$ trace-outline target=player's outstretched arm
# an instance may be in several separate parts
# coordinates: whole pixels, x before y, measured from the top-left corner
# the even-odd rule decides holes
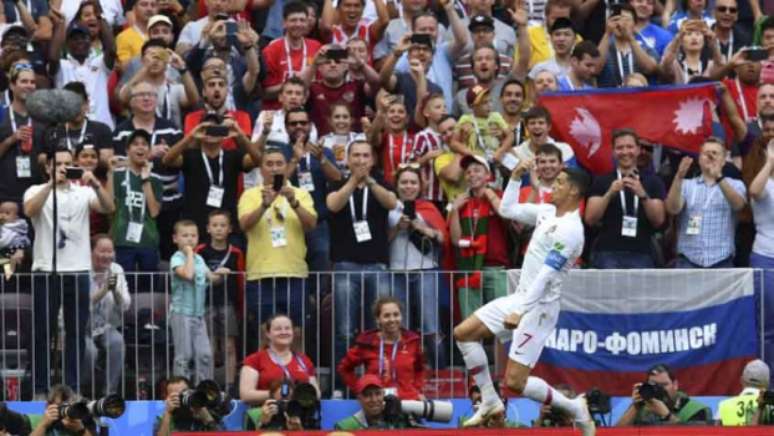
[[[540,205],[532,203],[519,203],[519,195],[521,186],[520,175],[517,180],[512,176],[503,195],[498,212],[501,217],[518,221],[523,224],[535,226],[540,209],[546,205]]]

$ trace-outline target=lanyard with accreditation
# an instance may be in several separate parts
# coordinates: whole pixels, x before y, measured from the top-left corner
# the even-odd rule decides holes
[[[619,196],[621,204],[622,216],[623,220],[621,230],[621,236],[635,238],[637,237],[638,214],[639,202],[639,198],[636,194],[634,197],[633,214],[629,215],[627,212],[626,201],[624,189],[619,190]],[[623,177],[619,169],[617,172],[617,177],[619,180]]]

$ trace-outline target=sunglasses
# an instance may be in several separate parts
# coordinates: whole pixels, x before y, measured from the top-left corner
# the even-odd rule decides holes
[[[732,14],[737,13],[738,9],[735,7],[717,6],[716,9],[719,12],[724,13],[728,13]]]
[[[309,124],[309,121],[303,121],[300,120],[296,121],[289,121],[287,122],[288,126],[305,126]]]

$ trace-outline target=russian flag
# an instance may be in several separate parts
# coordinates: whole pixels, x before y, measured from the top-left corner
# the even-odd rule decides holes
[[[547,342],[534,373],[553,384],[567,383],[580,393],[596,386],[608,394],[630,396],[633,384],[645,380],[647,370],[654,365],[664,362],[674,370],[680,389],[692,395],[736,395],[740,390],[740,377],[745,364],[759,355],[759,333],[754,292],[754,271],[749,269],[719,270],[576,270],[563,282],[562,309],[556,329]]]

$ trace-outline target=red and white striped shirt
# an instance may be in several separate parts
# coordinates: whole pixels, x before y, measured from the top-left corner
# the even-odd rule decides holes
[[[444,149],[443,141],[439,134],[431,128],[427,127],[415,135],[414,140],[414,147],[411,160],[417,160],[426,154],[433,151]],[[425,183],[425,187],[422,198],[432,201],[443,201],[443,193],[438,179],[433,169],[433,161],[431,160],[423,165],[421,169]]]
[[[357,26],[353,35],[349,35],[346,33],[341,25],[334,25],[331,37],[331,43],[343,46],[345,47],[350,38],[357,37],[365,41],[370,53],[371,49],[370,32],[370,27],[371,23],[365,19],[361,19]]]

